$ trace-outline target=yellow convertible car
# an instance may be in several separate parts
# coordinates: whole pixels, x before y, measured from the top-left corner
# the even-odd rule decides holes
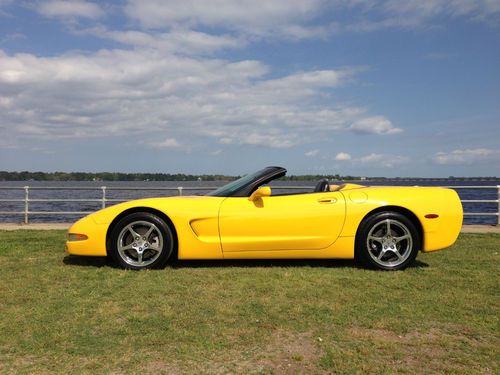
[[[367,187],[353,184],[331,185],[325,180],[319,182],[314,190],[307,193],[275,194],[267,183],[286,175],[286,169],[279,167],[268,167],[230,183],[204,196],[183,196],[142,199],[114,205],[91,214],[79,220],[69,229],[66,249],[69,254],[84,256],[110,256],[120,267],[132,269],[162,268],[171,258],[186,259],[307,259],[330,258],[357,259],[368,267],[387,270],[403,269],[413,262],[419,250],[429,252],[450,247],[456,240],[461,227],[463,215],[461,203],[455,190],[429,187]]]

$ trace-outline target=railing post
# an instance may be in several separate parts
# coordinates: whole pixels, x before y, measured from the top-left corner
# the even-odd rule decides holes
[[[103,209],[106,208],[106,186],[101,186],[102,194],[102,207]]]
[[[25,193],[25,197],[24,202],[25,202],[24,219],[24,223],[27,224],[29,223],[29,186],[24,186]]]
[[[183,187],[180,186],[177,188],[179,196],[182,196],[183,194]]]
[[[498,216],[497,217],[497,225],[500,225],[500,185],[497,185],[497,197],[498,201],[497,206],[498,204],[497,212]]]

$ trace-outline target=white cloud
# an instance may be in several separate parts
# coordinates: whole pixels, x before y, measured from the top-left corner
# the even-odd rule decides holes
[[[266,81],[262,84],[264,89],[291,89],[299,90],[303,87],[309,88],[334,87],[338,86],[353,75],[355,73],[355,69],[343,69],[341,70],[324,70],[308,72],[297,73],[281,78]]]
[[[373,116],[358,120],[350,126],[350,129],[357,133],[366,134],[396,134],[402,132],[402,129],[394,127],[390,121],[386,118],[382,116]]]
[[[353,160],[355,163],[369,166],[377,168],[391,168],[405,164],[409,161],[409,158],[407,157],[396,155],[384,154],[373,153]]]
[[[496,150],[481,148],[476,149],[466,149],[462,150],[458,149],[450,152],[439,152],[434,155],[433,160],[436,164],[445,165],[462,165],[460,164],[468,165],[486,161],[495,161],[500,162],[500,150]]]
[[[290,0],[286,1],[278,0],[267,0],[257,4],[252,0],[217,0],[209,1],[187,0],[180,1],[176,0],[129,0],[125,10],[127,15],[138,22],[144,28],[164,29],[168,27],[189,26],[194,28],[206,26],[211,27],[221,27],[250,35],[267,36],[286,36],[294,38],[304,38],[323,35],[328,31],[323,27],[308,27],[303,24],[321,14],[322,6],[328,2],[322,0]]]
[[[4,9],[8,8],[12,4],[14,3],[14,0],[0,0],[0,17],[12,17],[12,15]]]
[[[131,135],[155,141],[158,137],[173,136],[183,145],[193,143],[193,135],[223,144],[243,144],[277,148],[286,148],[310,142],[320,137],[327,138],[336,132],[350,130],[351,123],[364,123],[372,118],[365,108],[340,105],[330,101],[318,105],[328,92],[347,82],[358,70],[350,68],[293,73],[279,78],[267,78],[269,67],[260,62],[251,60],[232,62],[214,58],[184,57],[152,49],[137,48],[132,50],[103,50],[90,54],[76,53],[50,57],[39,57],[29,54],[8,55],[0,50],[0,91],[1,105],[10,110],[0,112],[0,123],[5,125],[9,137],[76,138]],[[391,133],[390,128],[377,133]],[[378,121],[384,124],[384,118],[379,116]]]
[[[453,55],[449,53],[443,52],[432,52],[428,53],[423,56],[425,59],[432,60],[445,60],[449,59],[454,56]]]
[[[307,157],[314,157],[318,155],[320,151],[318,149],[314,149],[314,150],[307,151],[304,155]]]
[[[264,35],[273,32],[280,35],[300,38],[309,37],[323,37],[334,32],[345,31],[368,31],[390,27],[418,27],[428,23],[438,21],[439,17],[464,17],[476,20],[489,20],[497,18],[500,11],[500,2],[493,0],[404,0],[378,0],[369,2],[357,0],[290,0],[285,2],[280,0],[269,0],[256,6],[253,0],[241,0],[237,2],[229,0],[219,0],[208,2],[193,0],[185,0],[181,2],[174,0],[129,0],[126,10],[130,17],[137,20],[145,27],[162,28],[167,24],[188,24],[194,26],[221,26],[242,31],[249,34]],[[325,13],[338,20],[325,25],[312,26],[307,23]],[[354,10],[355,17],[342,17],[343,13],[352,14]]]
[[[352,159],[351,155],[348,153],[342,152],[340,152],[336,155],[335,160],[340,161],[347,161]]]
[[[279,149],[292,147],[300,143],[295,134],[288,134],[276,128],[263,129],[259,132],[252,130],[252,126],[236,126],[232,129],[214,126],[216,127],[203,133],[218,139],[220,144],[241,144],[258,146],[262,146]]]
[[[94,19],[100,18],[104,15],[104,11],[95,3],[82,0],[50,0],[48,1],[44,1],[39,4],[38,11],[43,15],[47,17],[64,17],[62,18],[80,17]]]
[[[500,13],[500,2],[495,0],[424,0],[381,0],[369,2],[356,0],[339,3],[346,7],[355,9],[359,14],[366,15],[346,22],[340,26],[341,31],[368,32],[391,28],[408,29],[430,27],[441,24],[444,18],[463,18],[480,22],[485,22],[498,25],[498,20]]]
[[[143,29],[152,30],[162,30],[179,28],[197,30],[216,27],[252,39],[257,38],[290,39],[323,38],[343,32],[370,32],[390,28],[406,29],[426,27],[441,23],[443,18],[462,18],[497,23],[500,12],[500,2],[493,0],[404,0],[378,0],[369,2],[357,0],[266,0],[257,4],[252,0],[217,0],[209,1],[187,0],[129,0],[125,8],[125,13]],[[328,21],[318,22],[319,17]]]
[[[172,53],[194,54],[209,53],[228,48],[241,48],[247,43],[244,39],[226,34],[214,35],[187,29],[178,30],[162,33],[157,33],[134,30],[120,31],[108,30],[101,26],[95,28],[80,30],[74,30],[75,33],[83,35],[88,34],[99,38],[111,40],[139,48],[149,48]]]
[[[2,37],[0,39],[0,44],[2,44],[8,42],[13,42],[27,39],[27,37],[25,34],[17,32],[13,32],[13,33],[6,34]]]
[[[153,142],[149,143],[155,148],[164,149],[177,149],[182,147],[180,143],[174,138],[167,138],[162,141],[157,142]]]
[[[424,1],[418,0],[408,0],[404,1],[394,0],[385,0],[383,3],[383,8],[386,13],[402,16],[410,17],[429,18],[442,16],[459,17],[465,16],[472,17],[478,17],[482,18],[494,15],[500,11],[500,2],[493,0],[428,0]]]
[[[9,109],[12,105],[13,100],[12,99],[8,97],[4,97],[0,96],[0,108]]]

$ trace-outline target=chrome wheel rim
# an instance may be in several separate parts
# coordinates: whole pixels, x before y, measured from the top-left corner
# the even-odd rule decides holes
[[[163,251],[163,243],[164,241],[162,233],[156,225],[147,221],[135,221],[125,226],[119,234],[117,242],[117,249],[120,256],[127,264],[137,267],[145,267],[151,264],[157,260]]]
[[[404,224],[399,221],[391,219],[386,219],[374,225],[368,233],[366,245],[370,256],[377,264],[389,268],[397,267],[406,261],[410,255],[413,245],[411,232]]]

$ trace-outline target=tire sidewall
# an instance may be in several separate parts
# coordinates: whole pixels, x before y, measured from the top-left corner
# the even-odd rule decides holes
[[[373,269],[388,270],[401,270],[407,268],[415,259],[421,247],[421,240],[417,230],[413,222],[404,215],[396,212],[380,212],[372,215],[363,220],[356,235],[355,246],[355,258],[368,267]],[[412,247],[410,250],[410,254],[406,260],[399,265],[392,267],[382,265],[373,260],[366,246],[368,234],[373,227],[386,219],[398,221],[407,227],[412,237]]]
[[[121,219],[114,227],[111,232],[109,246],[109,252],[112,259],[120,268],[135,270],[150,269],[156,269],[165,267],[166,264],[173,252],[174,248],[174,237],[172,231],[165,221],[153,214],[145,212],[139,212],[130,214]],[[128,264],[120,255],[117,248],[118,238],[120,233],[125,226],[137,221],[144,221],[149,222],[155,225],[161,233],[163,237],[163,248],[159,257],[152,263],[144,267],[140,267]]]

